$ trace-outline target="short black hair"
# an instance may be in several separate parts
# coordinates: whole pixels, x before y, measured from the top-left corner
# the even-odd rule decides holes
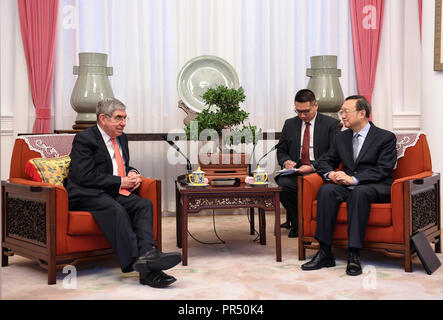
[[[350,100],[357,100],[356,103],[356,111],[365,110],[366,118],[369,118],[371,113],[371,106],[369,102],[364,96],[358,95],[351,95],[345,99],[345,101]]]
[[[316,100],[314,92],[308,89],[302,89],[297,92],[295,97],[294,102],[304,103],[306,102],[310,102],[311,104],[311,105],[316,102]]]

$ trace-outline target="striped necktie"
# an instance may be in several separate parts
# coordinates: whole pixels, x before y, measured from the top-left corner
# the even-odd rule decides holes
[[[310,165],[310,155],[309,151],[310,143],[310,122],[307,122],[306,125],[303,138],[302,150],[301,155],[301,159],[302,165]]]
[[[354,163],[356,160],[358,155],[359,139],[358,139],[360,135],[358,133],[354,135],[352,143],[353,147],[353,155]]]

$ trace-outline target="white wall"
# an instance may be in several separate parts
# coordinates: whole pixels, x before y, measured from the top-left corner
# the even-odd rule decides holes
[[[19,25],[19,19],[17,7],[17,1],[0,1],[0,11],[2,14],[0,21],[0,39],[1,43],[0,48],[1,52],[0,63],[1,78],[0,85],[0,147],[1,157],[0,176],[3,181],[9,177],[9,168],[13,144],[17,133],[24,133],[32,131],[32,125],[34,121],[35,113],[32,102],[32,98],[29,87],[26,63]]]
[[[422,130],[426,132],[431,151],[433,170],[437,172],[443,173],[443,144],[442,140],[443,134],[443,71],[438,72],[433,70],[434,60],[434,30],[435,2],[431,0],[424,0],[423,5],[422,48],[423,52],[422,71],[422,118]]]

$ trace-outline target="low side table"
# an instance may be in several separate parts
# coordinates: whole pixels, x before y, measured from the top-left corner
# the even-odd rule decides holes
[[[182,249],[183,261],[183,265],[188,265],[188,213],[195,213],[205,209],[249,208],[259,208],[261,244],[265,244],[265,211],[275,211],[275,223],[274,230],[276,245],[276,261],[282,262],[281,249],[280,210],[279,194],[282,189],[277,185],[273,183],[261,186],[250,186],[244,183],[237,186],[214,186],[198,187],[183,185],[176,181],[176,216],[177,238],[177,246]]]

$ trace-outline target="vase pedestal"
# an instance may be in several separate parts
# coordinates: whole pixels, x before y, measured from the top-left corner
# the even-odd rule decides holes
[[[75,121],[75,124],[71,127],[75,130],[83,130],[88,128],[97,124],[97,122],[95,121]]]

